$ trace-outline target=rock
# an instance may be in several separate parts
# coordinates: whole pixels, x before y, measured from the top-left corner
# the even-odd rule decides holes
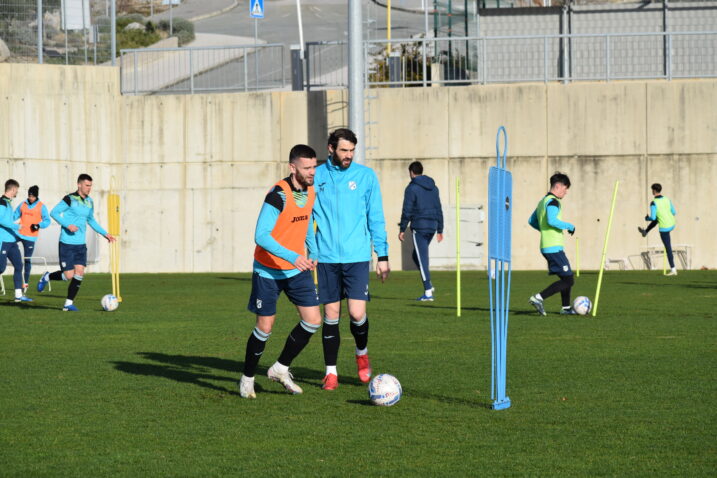
[[[134,30],[140,30],[144,31],[145,30],[145,26],[140,23],[136,22],[135,22],[128,24],[124,29],[125,31]]]
[[[54,32],[60,31],[61,25],[61,19],[60,12],[61,11],[57,10],[53,12],[46,11],[43,17],[43,27],[46,31],[51,30],[56,31]]]
[[[8,60],[10,58],[11,54],[9,49],[3,40],[0,37],[0,62],[4,62]]]

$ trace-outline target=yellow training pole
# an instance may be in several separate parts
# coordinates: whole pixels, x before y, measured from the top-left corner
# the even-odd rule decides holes
[[[580,275],[580,262],[579,243],[579,238],[576,237],[576,267],[577,265],[576,272],[576,276],[579,277]]]
[[[456,179],[456,271],[457,293],[457,301],[456,308],[457,317],[461,317],[461,277],[460,254],[460,179],[458,176]]]
[[[663,246],[663,275],[667,275],[667,271],[666,254],[666,250]]]
[[[391,50],[391,42],[390,44],[391,36],[391,0],[387,0],[387,6],[386,4],[387,12],[387,45],[386,52],[387,56],[390,56]]]
[[[114,192],[114,177],[111,181],[110,193],[108,197],[108,212],[109,234],[118,239],[120,234],[120,196]],[[120,256],[119,239],[113,243],[110,243],[110,264],[112,284],[112,292],[120,303],[122,301],[120,290],[119,268]]]
[[[595,317],[597,312],[602,279],[603,275],[609,236],[610,232],[619,184],[617,180],[615,183],[611,208],[607,228],[600,264],[600,268],[594,304],[592,312],[592,316]]]

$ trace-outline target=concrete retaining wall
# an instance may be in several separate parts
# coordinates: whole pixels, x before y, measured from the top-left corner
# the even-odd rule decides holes
[[[717,267],[716,216],[717,144],[717,80],[691,81],[643,81],[607,83],[498,85],[444,88],[375,89],[367,103],[374,122],[361,144],[381,180],[394,269],[403,267],[396,231],[409,162],[419,159],[441,189],[445,207],[455,205],[454,178],[460,175],[463,186],[461,200],[464,205],[486,203],[488,168],[495,163],[495,132],[503,124],[509,133],[508,164],[514,176],[514,269],[543,269],[544,262],[538,251],[538,234],[527,226],[527,219],[547,187],[548,176],[558,169],[569,174],[574,184],[564,203],[564,218],[577,224],[583,269],[598,268],[614,181],[621,181],[608,257],[617,258],[638,254],[645,245],[660,243],[657,233],[644,240],[636,233],[649,204],[649,184],[660,181],[679,212],[672,243],[693,245],[693,266]],[[324,156],[327,131],[346,124],[346,91],[261,93],[144,97],[120,97],[117,70],[105,67],[75,67],[5,64],[0,65],[0,179],[12,177],[21,182],[23,196],[28,185],[40,184],[42,198],[50,207],[74,187],[77,174],[87,172],[95,178],[95,196],[101,222],[106,225],[106,196],[112,176],[121,192],[123,269],[134,272],[246,271],[251,269],[254,225],[264,194],[275,181],[287,173],[286,159],[291,145],[307,141]],[[102,260],[95,270],[108,270],[106,245],[102,245]],[[574,241],[568,238],[566,251],[574,259]]]

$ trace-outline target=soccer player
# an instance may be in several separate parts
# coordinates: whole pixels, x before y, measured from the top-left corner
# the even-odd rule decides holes
[[[543,316],[547,315],[544,308],[544,300],[560,291],[562,301],[561,314],[574,314],[571,303],[571,288],[574,283],[573,273],[568,260],[564,252],[564,239],[563,230],[567,230],[571,236],[575,231],[575,226],[562,220],[562,211],[561,202],[567,194],[571,184],[568,176],[557,171],[550,179],[550,191],[541,199],[529,220],[529,224],[540,233],[540,244],[541,252],[547,262],[549,275],[557,275],[559,280],[551,284],[541,292],[530,297],[529,302]]]
[[[411,181],[405,190],[401,219],[399,225],[400,231],[398,237],[400,241],[404,241],[406,229],[410,221],[414,247],[412,259],[419,269],[423,283],[424,294],[416,300],[421,301],[433,301],[433,287],[431,282],[429,266],[429,246],[435,234],[439,243],[443,240],[443,214],[438,190],[433,179],[423,174],[423,167],[420,162],[414,161],[408,166]]]
[[[289,367],[296,356],[302,351],[322,323],[318,296],[311,272],[316,266],[316,242],[311,220],[315,194],[313,186],[317,160],[315,151],[307,145],[295,145],[289,153],[290,176],[277,182],[265,198],[257,223],[255,233],[255,250],[251,293],[248,306],[249,311],[256,314],[256,325],[247,342],[243,373],[239,384],[240,396],[244,398],[255,398],[254,381],[257,366],[271,333],[276,316],[276,303],[282,290],[297,308],[301,320],[292,330],[278,359],[267,371],[268,379],[281,383],[291,394],[301,394],[302,390],[293,380]]]
[[[79,311],[74,302],[83,280],[87,261],[86,230],[88,223],[96,233],[104,237],[110,242],[115,242],[115,238],[104,230],[94,217],[94,203],[90,196],[93,180],[90,175],[82,173],[77,180],[77,191],[66,195],[52,210],[50,214],[55,221],[62,226],[59,242],[59,257],[61,269],[52,273],[45,272],[37,285],[37,291],[42,292],[49,280],[62,280],[69,281],[67,296],[62,311]]]
[[[50,225],[50,219],[47,208],[39,199],[39,187],[35,185],[29,188],[28,193],[28,198],[24,201],[15,209],[14,216],[15,221],[20,220],[20,228],[18,234],[20,240],[23,246],[24,254],[24,276],[23,291],[28,289],[32,263],[31,259],[33,255],[35,244],[39,235],[39,230],[46,228]]]
[[[665,248],[671,270],[667,275],[673,276],[677,274],[672,250],[670,233],[675,227],[676,223],[675,219],[676,211],[671,200],[662,194],[662,187],[660,183],[656,183],[651,185],[651,190],[654,197],[650,204],[650,214],[644,217],[646,221],[651,221],[647,228],[638,227],[638,230],[644,238],[650,230],[659,224],[659,230],[661,239]]]
[[[19,188],[19,184],[15,179],[10,179],[5,182],[4,194],[0,199],[0,246],[1,250],[0,259],[0,275],[4,272],[6,268],[8,258],[12,264],[14,269],[13,277],[15,292],[15,302],[31,302],[32,300],[24,295],[23,290],[22,260],[19,248],[17,243],[20,239],[17,234],[21,227],[14,222],[13,216],[12,201],[16,196]]]
[[[320,301],[324,304],[323,345],[326,370],[323,388],[331,391],[338,387],[337,357],[340,343],[339,324],[342,300],[347,298],[351,332],[355,340],[355,353],[359,379],[365,383],[369,381],[372,372],[367,351],[369,323],[366,313],[366,302],[370,300],[369,291],[369,268],[372,244],[377,257],[376,273],[383,282],[389,275],[388,248],[380,188],[376,174],[371,168],[353,162],[357,138],[351,130],[340,128],[331,133],[328,139],[329,159],[317,169],[315,181],[317,193],[314,215],[317,226],[316,236],[319,262],[317,270]]]

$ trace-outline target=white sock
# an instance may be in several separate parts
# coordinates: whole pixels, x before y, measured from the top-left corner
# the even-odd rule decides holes
[[[535,296],[538,300],[542,301],[543,299],[540,293],[536,293],[538,294],[535,294]]]
[[[253,383],[254,381],[254,377],[248,377],[243,375],[241,379],[247,382]]]
[[[66,307],[73,304],[73,300],[67,299],[65,301],[64,307]]]
[[[355,350],[355,354],[358,356],[362,356],[367,354],[367,348],[361,349],[356,348]]]
[[[288,372],[289,368],[289,367],[282,364],[277,361],[273,364],[272,368],[281,373],[285,373]]]
[[[676,272],[676,267],[672,267],[671,270],[672,272]]]
[[[15,298],[17,299],[21,298],[23,294],[22,293],[22,289],[15,289]]]
[[[332,374],[337,375],[337,366],[333,365],[335,366],[326,366],[326,375]]]
[[[430,289],[425,290],[425,296],[428,297],[433,297],[433,292],[432,288]]]

